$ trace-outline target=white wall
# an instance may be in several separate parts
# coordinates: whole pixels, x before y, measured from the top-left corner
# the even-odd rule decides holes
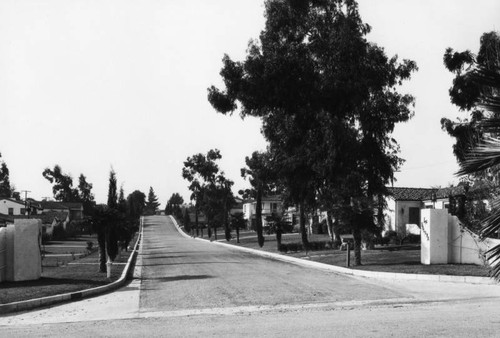
[[[458,264],[472,264],[481,265],[485,264],[484,253],[496,245],[500,244],[500,239],[486,239],[482,242],[478,236],[461,225],[457,217],[449,215],[448,222],[448,230],[449,228],[448,237],[449,248],[448,255],[448,262]]]
[[[6,280],[6,265],[7,245],[7,228],[5,227],[0,227],[0,282]]]
[[[448,264],[448,214],[447,210],[437,209],[421,209],[421,263],[426,265],[433,264]]]
[[[13,215],[21,215],[21,209],[24,209],[25,207],[23,203],[17,203],[7,199],[2,199],[4,200],[0,200],[0,213],[7,215],[9,214],[8,212],[9,208],[13,208]]]
[[[0,236],[0,241],[3,240],[5,244],[3,244],[6,248],[5,254],[3,258],[5,265],[5,269],[3,277],[5,281],[16,281],[35,280],[41,278],[41,255],[40,251],[41,229],[41,221],[36,219],[23,219],[15,220],[15,224],[10,224],[5,228],[3,228],[1,232],[6,234]]]

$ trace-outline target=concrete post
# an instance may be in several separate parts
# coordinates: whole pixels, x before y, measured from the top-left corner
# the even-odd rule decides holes
[[[421,212],[421,263],[426,265],[435,264],[448,264],[448,213],[446,209],[423,209]]]

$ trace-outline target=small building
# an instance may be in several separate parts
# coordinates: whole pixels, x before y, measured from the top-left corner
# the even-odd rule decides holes
[[[43,213],[52,212],[68,212],[70,220],[83,220],[83,203],[56,202],[52,201],[41,201],[39,203]]]
[[[277,214],[282,215],[283,213],[283,203],[280,195],[275,195],[271,196],[266,196],[262,197],[262,222],[265,227],[267,223],[266,217]],[[242,208],[243,210],[244,218],[247,222],[247,227],[250,229],[255,229],[256,223],[256,208],[257,204],[256,200],[250,200],[243,203]]]
[[[17,200],[10,198],[4,198],[0,199],[0,214],[11,216],[20,215],[25,215],[27,207],[24,201]]]
[[[420,213],[421,209],[449,209],[449,197],[464,194],[464,187],[432,188],[420,188],[398,187],[391,187],[388,191],[392,194],[386,198],[387,208],[385,212],[386,230],[391,230],[404,235],[408,233],[419,233],[420,223]]]

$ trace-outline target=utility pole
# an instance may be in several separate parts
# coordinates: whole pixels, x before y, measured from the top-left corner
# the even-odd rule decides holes
[[[32,191],[24,190],[22,190],[20,191],[25,193],[25,201],[24,199],[25,205],[25,214],[26,212],[29,219],[30,214],[30,206],[28,206],[27,195],[27,194]]]

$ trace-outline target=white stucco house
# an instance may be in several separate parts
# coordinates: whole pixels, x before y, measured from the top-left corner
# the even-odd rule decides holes
[[[398,187],[393,187],[389,189],[391,195],[386,198],[387,208],[385,212],[386,230],[392,230],[404,235],[408,233],[419,233],[420,221],[420,209],[449,209],[449,196],[461,193],[461,187],[447,188],[420,188]]]
[[[274,214],[283,214],[283,203],[280,195],[274,195],[272,196],[262,196],[262,222],[265,227],[266,223],[266,217],[270,216]],[[247,227],[250,229],[255,229],[256,219],[256,207],[257,203],[256,200],[249,200],[242,203],[244,218],[247,222]]]
[[[23,201],[17,200],[10,198],[3,198],[1,199],[0,200],[0,214],[12,216],[23,215],[26,213],[26,209],[25,202]]]

